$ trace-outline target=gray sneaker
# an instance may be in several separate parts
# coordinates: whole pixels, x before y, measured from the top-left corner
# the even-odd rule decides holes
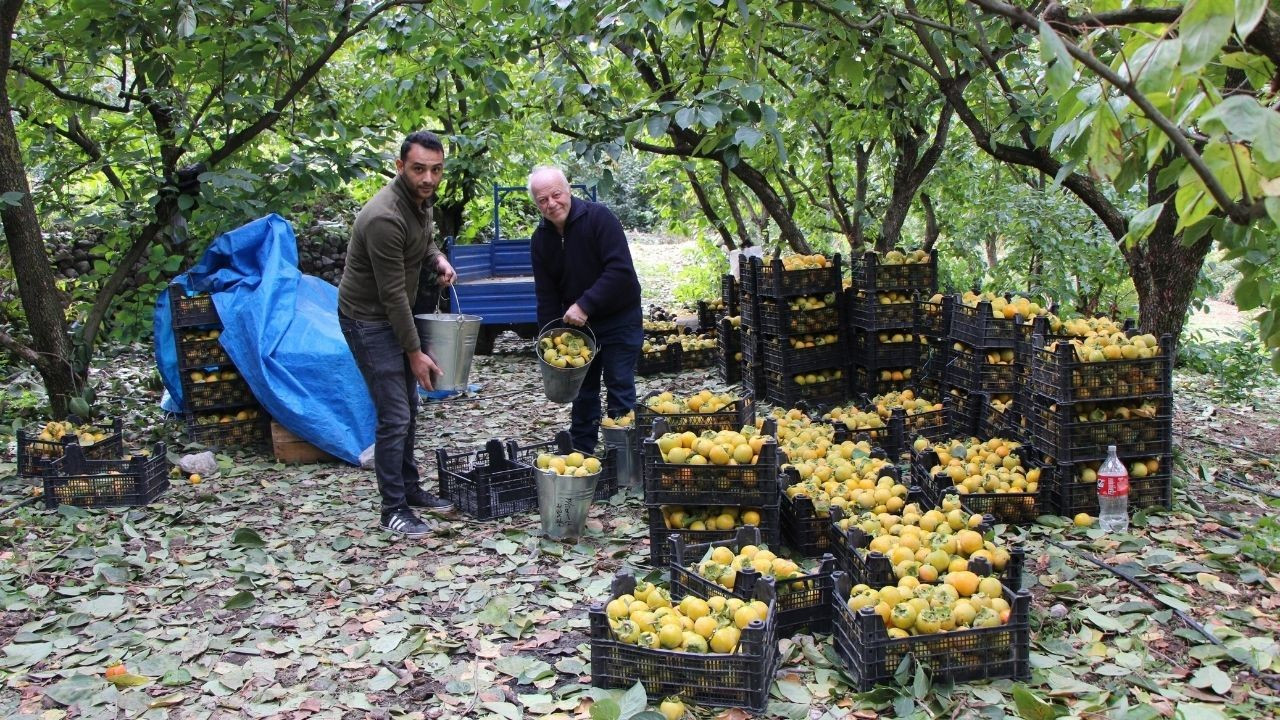
[[[433,530],[432,526],[422,521],[410,509],[399,509],[382,515],[381,526],[384,530],[410,538],[419,538],[429,535]]]

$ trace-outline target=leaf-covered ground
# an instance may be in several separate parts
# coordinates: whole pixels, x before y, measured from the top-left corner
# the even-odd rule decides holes
[[[648,517],[635,493],[593,506],[586,535],[573,545],[542,539],[536,512],[486,523],[455,515],[439,518],[437,533],[424,541],[395,540],[378,530],[373,473],[341,465],[282,466],[261,453],[219,456],[220,472],[195,486],[182,478],[150,508],[43,511],[9,465],[1,465],[0,562],[0,716],[7,718],[586,718],[592,704],[586,606],[607,594],[611,576],[624,567],[647,573]],[[1280,438],[1280,414],[1269,404],[1218,406],[1203,392],[1212,379],[1179,377],[1176,423],[1178,462],[1173,511],[1140,515],[1128,535],[1110,537],[1049,519],[1028,529],[1006,531],[1029,551],[1028,584],[1034,592],[1032,679],[1024,688],[1005,680],[957,687],[909,677],[903,686],[854,695],[825,635],[783,641],[784,664],[772,689],[769,716],[794,718],[901,717],[1251,718],[1280,716],[1280,587],[1275,466]],[[477,359],[471,379],[483,386],[474,396],[425,406],[420,425],[419,456],[434,486],[433,449],[479,448],[490,437],[545,441],[567,422],[567,408],[543,401],[536,369],[514,336],[506,336],[495,355]],[[181,442],[178,424],[163,418],[145,385],[150,353],[138,348],[103,361],[99,376],[138,446],[155,438]],[[714,373],[693,370],[680,376],[641,379],[640,390],[715,388]],[[669,288],[676,260],[641,262],[648,287]],[[130,674],[108,683],[103,671],[123,660]],[[1089,562],[1089,556],[1122,570],[1137,585]],[[741,717],[740,713],[697,708],[697,716]]]

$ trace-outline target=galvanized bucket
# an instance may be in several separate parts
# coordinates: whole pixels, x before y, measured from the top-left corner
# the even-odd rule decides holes
[[[636,441],[636,427],[634,425],[627,427],[601,427],[605,448],[615,448],[618,479],[619,486],[638,487],[641,483],[639,449],[639,445]]]
[[[442,313],[437,310],[432,313],[415,315],[415,321],[424,349],[440,368],[441,373],[434,381],[434,391],[466,391],[476,343],[482,321],[481,316],[458,313]],[[456,290],[452,287],[454,300],[454,308],[460,310]]]
[[[562,476],[551,470],[546,470],[534,467],[536,481],[538,501],[542,530],[547,537],[558,540],[575,538],[582,534],[601,472],[583,476]]]
[[[544,326],[535,341],[535,352],[543,383],[545,397],[555,403],[569,403],[575,399],[589,369],[590,361],[579,367],[560,368],[547,362],[544,358],[541,348],[541,339],[567,331],[585,340],[593,358],[597,349],[594,334],[585,326],[580,329],[562,325],[553,329],[549,329],[552,324],[562,322],[555,319]]]

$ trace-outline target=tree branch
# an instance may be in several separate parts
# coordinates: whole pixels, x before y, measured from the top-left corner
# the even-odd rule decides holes
[[[94,99],[67,92],[52,81],[24,64],[19,62],[11,64],[13,70],[33,80],[45,88],[56,97],[63,100],[111,112],[128,112],[127,105],[118,106]]]
[[[1235,224],[1246,225],[1266,214],[1262,203],[1241,204],[1232,199],[1205,163],[1201,156],[1178,127],[1154,106],[1145,94],[1137,90],[1135,85],[1122,79],[1103,62],[1068,39],[1059,37],[1069,54],[1096,75],[1112,85],[1137,105],[1154,125],[1161,130],[1196,173],[1221,209]],[[967,0],[992,13],[1001,15],[1032,29],[1038,28],[1038,19],[1020,8],[995,0]]]

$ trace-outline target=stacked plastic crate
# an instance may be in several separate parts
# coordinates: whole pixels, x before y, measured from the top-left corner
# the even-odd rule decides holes
[[[719,332],[721,322],[725,317],[740,315],[738,284],[736,278],[731,274],[724,274],[721,279],[720,294],[718,298],[708,301],[699,301],[697,307],[700,332],[714,335]]]
[[[656,567],[665,567],[672,536],[690,544],[730,539],[738,526],[756,525],[771,545],[781,542],[778,485],[778,451],[774,425],[767,422],[759,447],[748,460],[722,464],[703,456],[701,461],[692,461],[698,449],[683,447],[677,458],[662,438],[668,433],[690,433],[699,438],[706,432],[737,431],[755,424],[754,403],[749,395],[730,397],[719,395],[713,410],[706,410],[708,393],[700,392],[683,399],[657,393],[650,394],[637,407],[636,422],[638,437],[642,438],[642,478],[649,529],[651,563]]]
[[[170,305],[177,345],[183,395],[183,408],[188,434],[195,440],[209,447],[245,446],[265,444],[268,439],[270,417],[261,407],[252,391],[220,344],[222,326],[210,294],[187,294],[179,285],[169,285]]]
[[[1059,514],[1070,517],[1080,513],[1097,514],[1096,474],[1110,444],[1115,446],[1130,475],[1129,510],[1171,505],[1173,393],[1172,389],[1173,348],[1171,338],[1126,331],[1105,319],[1071,321],[1062,328],[1068,335],[1033,335],[1029,400],[1025,410],[1025,424],[1034,445],[1048,463],[1057,464],[1049,484],[1049,502]]]
[[[743,346],[742,331],[740,325],[741,317],[736,315],[722,318],[716,339],[717,345],[717,367],[721,382],[727,385],[737,384],[742,381]]]
[[[782,407],[791,407],[804,400],[829,404],[841,402],[848,397],[847,366],[848,348],[839,300],[841,289],[840,255],[831,259],[810,255],[784,260],[776,256],[767,262],[759,258],[741,258],[742,303],[744,334],[744,373],[763,368],[763,389],[753,388],[756,395]]]
[[[873,396],[900,390],[916,384],[921,362],[921,344],[917,338],[916,317],[918,296],[930,297],[937,288],[936,260],[929,254],[919,250],[907,252],[894,250],[884,254],[867,252],[852,265],[852,284],[844,293],[853,361],[850,370],[853,392]]]

